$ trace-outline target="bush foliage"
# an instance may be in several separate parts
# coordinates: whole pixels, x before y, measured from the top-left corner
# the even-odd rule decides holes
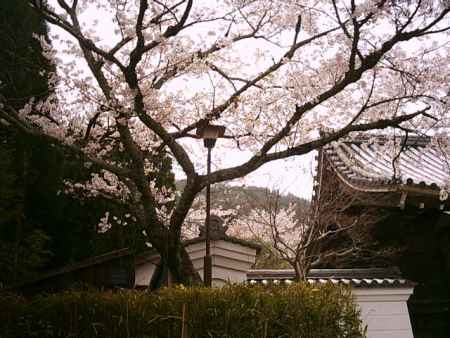
[[[365,336],[357,312],[348,289],[328,285],[314,286],[303,284],[294,284],[289,286],[230,286],[219,289],[195,288],[167,288],[155,293],[132,291],[109,293],[81,291],[68,291],[63,293],[39,296],[29,300],[10,294],[0,294],[0,334],[1,338],[56,337],[155,338],[199,338],[212,337],[229,338],[250,337],[267,338],[271,337],[334,338],[357,338]]]

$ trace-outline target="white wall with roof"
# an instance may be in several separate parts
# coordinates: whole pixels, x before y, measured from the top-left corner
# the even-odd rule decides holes
[[[157,265],[157,263],[153,261],[147,260],[149,261],[145,261],[137,263],[135,267],[135,286],[138,287],[147,287],[150,285],[151,279],[156,269]]]
[[[413,293],[413,288],[355,288],[351,291],[355,298],[355,302],[361,310],[361,317],[363,324],[367,326],[367,338],[413,338],[412,329],[407,304],[408,297]]]
[[[256,256],[256,249],[237,243],[220,239],[222,240],[211,240],[212,272],[212,285],[218,287],[225,285],[227,283],[244,283],[247,279],[247,271],[252,267],[255,262]],[[205,242],[200,242],[198,243],[190,244],[185,247],[193,263],[194,267],[203,279],[203,261],[205,254]]]
[[[247,279],[247,271],[252,267],[255,262],[257,252],[256,248],[228,240],[221,239],[219,240],[211,240],[210,249],[212,260],[212,285],[218,287],[225,285],[227,283],[244,283]],[[159,260],[155,259],[158,255],[153,254],[141,259],[136,263],[135,270],[135,287],[148,287]],[[203,279],[203,265],[206,249],[204,240],[186,245],[185,248],[190,257],[194,267]]]
[[[363,325],[367,326],[367,338],[413,338],[412,330],[407,305],[407,301],[413,290],[413,286],[403,279],[399,278],[387,278],[361,275],[364,269],[358,270],[358,276],[351,276],[356,270],[316,270],[314,278],[308,278],[309,283],[323,283],[330,282],[336,284],[345,284],[351,286],[355,302],[361,311],[361,317]],[[228,282],[235,283],[240,283],[248,281],[252,283],[291,283],[293,270],[248,270],[255,263],[256,249],[241,244],[223,240],[212,240],[211,245],[213,286],[219,287]],[[150,257],[136,265],[136,285],[148,286],[156,266],[154,258]],[[205,243],[202,241],[185,246],[195,268],[203,278],[203,258],[205,254]],[[375,269],[368,269],[372,274]],[[326,272],[323,276],[319,274]],[[345,271],[349,271],[348,276]]]
[[[369,268],[367,269],[311,269],[306,280],[311,284],[320,283],[318,284],[328,283],[346,285],[351,288],[355,303],[361,311],[360,316],[363,324],[367,329],[367,338],[414,338],[407,305],[407,301],[413,292],[414,284],[402,278],[397,268]],[[273,283],[278,284],[291,284],[295,274],[292,269],[276,270],[270,269],[248,270],[248,282],[252,284],[258,283],[267,284]]]

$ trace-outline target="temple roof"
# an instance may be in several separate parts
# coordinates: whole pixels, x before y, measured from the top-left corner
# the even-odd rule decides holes
[[[446,187],[450,179],[450,157],[443,147],[431,143],[429,138],[409,137],[406,141],[402,139],[390,140],[380,136],[369,138],[360,138],[336,142],[325,147],[323,153],[339,178],[350,187],[356,190],[369,192],[384,191],[398,191],[400,186],[405,187],[416,188],[422,191],[433,192],[437,197],[442,188]]]

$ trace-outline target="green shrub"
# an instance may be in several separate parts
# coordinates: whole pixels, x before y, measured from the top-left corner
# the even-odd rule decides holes
[[[109,293],[81,291],[69,291],[63,293],[39,296],[29,301],[11,294],[0,294],[0,338],[20,338],[37,337],[41,338],[70,337],[91,338],[95,337],[114,338],[180,338],[183,326],[188,338],[204,338],[208,337],[229,338],[250,337],[267,338],[277,337],[302,338],[358,338],[364,336],[359,317],[348,289],[330,285],[312,286],[305,284],[295,284],[288,286],[274,286],[270,287],[237,285],[218,289],[198,288],[167,288],[155,293],[132,291]]]

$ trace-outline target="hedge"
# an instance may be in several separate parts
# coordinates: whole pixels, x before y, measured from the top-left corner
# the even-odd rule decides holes
[[[349,290],[345,288],[328,285],[313,286],[306,284],[295,284],[288,286],[249,286],[241,285],[210,289],[206,288],[166,288],[154,293],[139,291],[123,291],[113,293],[89,291],[69,291],[57,294],[42,295],[28,300],[12,294],[0,293],[0,338],[52,337],[109,338],[201,338],[212,337],[229,338],[250,337],[267,338],[277,337],[302,338],[355,338],[364,337],[364,331]]]

